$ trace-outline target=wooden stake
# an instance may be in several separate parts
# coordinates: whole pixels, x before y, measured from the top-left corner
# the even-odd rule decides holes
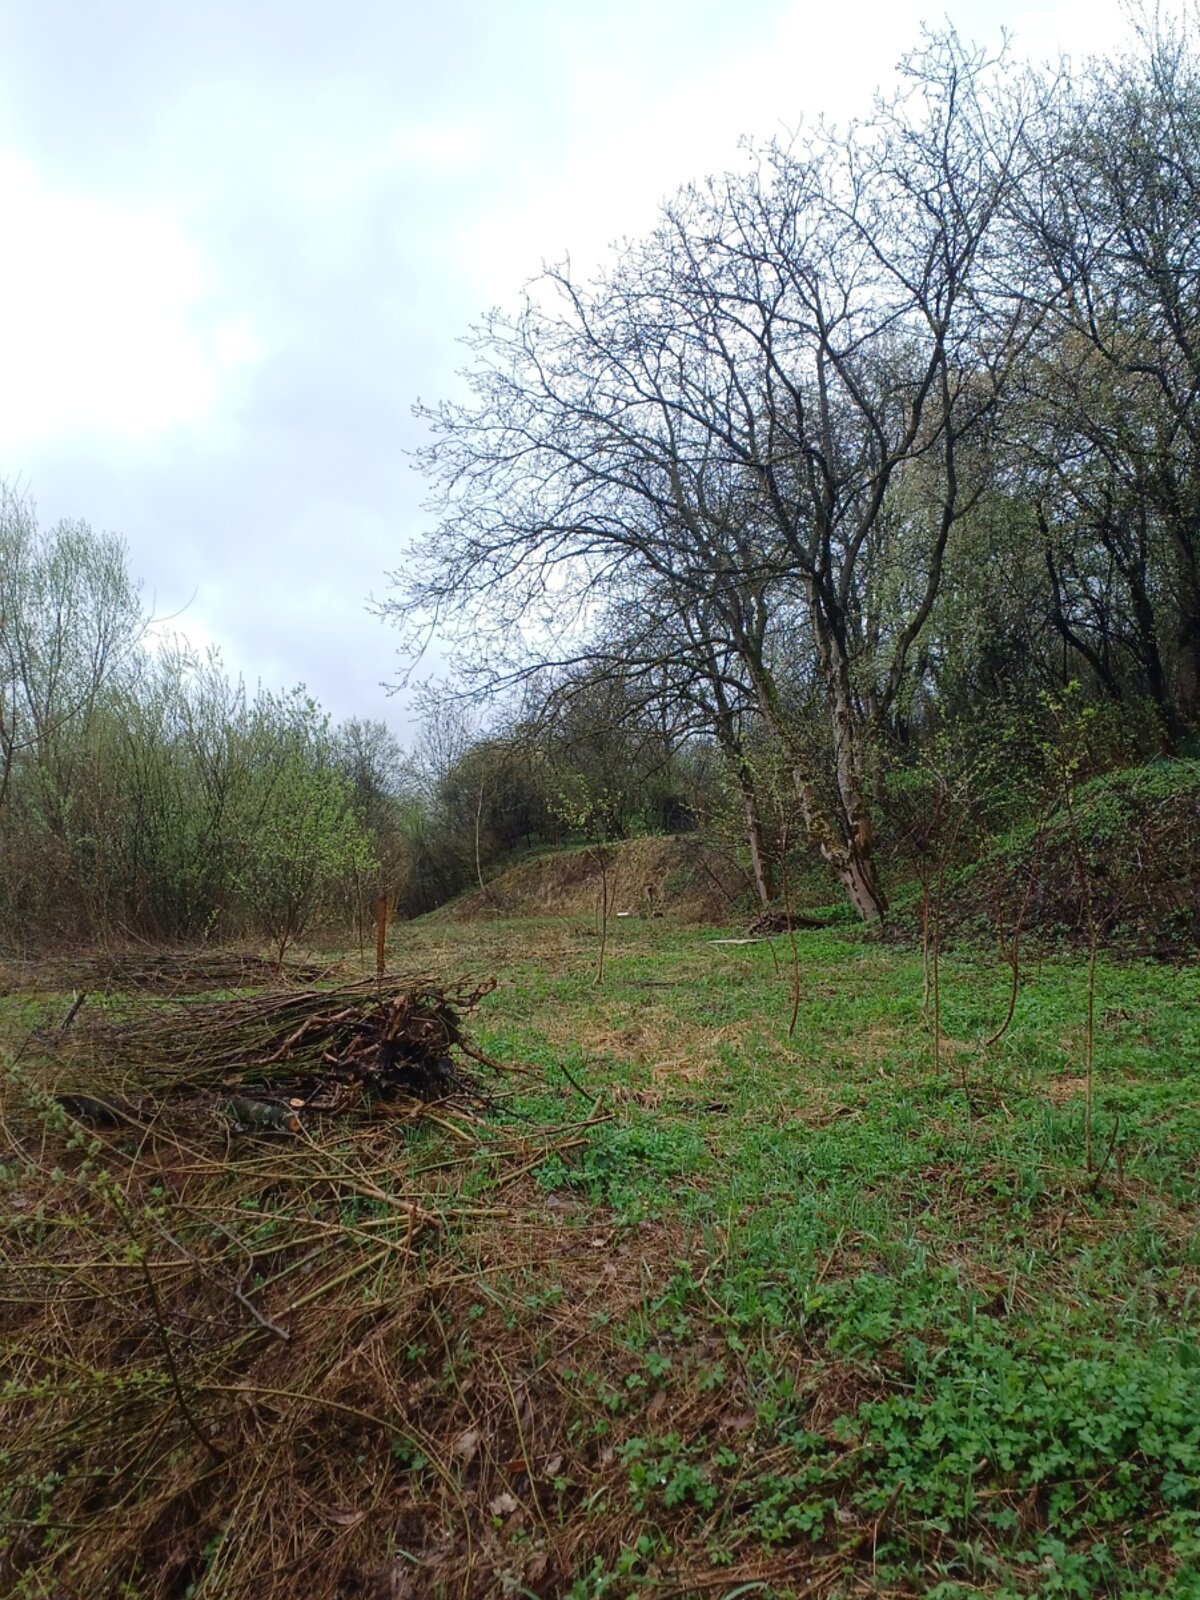
[[[376,902],[376,958],[377,978],[382,979],[385,969],[387,920],[388,912],[388,896],[380,895]]]

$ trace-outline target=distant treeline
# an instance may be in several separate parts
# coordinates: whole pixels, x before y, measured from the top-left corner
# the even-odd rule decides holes
[[[485,725],[461,697],[429,698],[419,737],[407,752],[381,721],[331,722],[305,691],[249,693],[219,662],[170,641],[155,644],[120,542],[77,521],[42,530],[29,503],[0,490],[0,948],[16,953],[100,939],[213,940],[258,936],[283,946],[315,928],[367,922],[381,892],[400,916],[419,915],[489,878],[503,864],[534,849],[699,829],[743,863],[748,907],[778,898],[787,866],[793,891],[834,895],[837,883],[809,842],[787,760],[751,707],[731,711],[725,739],[670,674],[622,673],[611,660],[533,675]],[[1012,823],[1061,804],[1064,786],[1154,753],[1157,723],[1131,687],[1118,703],[1096,681],[1081,685],[1047,631],[1040,652],[1013,653],[999,686],[984,674],[954,719],[945,705],[916,704],[901,741],[879,750],[871,790],[885,868],[893,882],[919,877],[933,859],[966,858]],[[804,719],[802,678],[789,714]],[[814,718],[809,735],[819,750],[822,729]]]
[[[120,541],[75,521],[42,530],[31,503],[0,487],[0,943],[11,952],[117,936],[156,940],[264,937],[286,944],[315,926],[369,916],[379,892],[403,915],[420,914],[452,896],[513,851],[589,837],[691,826],[712,775],[707,751],[686,748],[605,684],[552,719],[478,734],[471,717],[451,703],[431,709],[416,749],[407,754],[382,722],[350,720],[334,726],[305,691],[251,693],[216,660],[169,641],[155,644]]]

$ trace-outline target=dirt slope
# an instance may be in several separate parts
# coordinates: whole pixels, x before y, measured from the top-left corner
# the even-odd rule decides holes
[[[726,922],[752,910],[752,886],[734,860],[693,835],[636,838],[603,846],[611,907],[615,913],[646,914],[652,910],[680,922]],[[490,915],[545,916],[595,913],[601,893],[602,874],[598,848],[589,847],[546,855],[520,863],[489,882],[484,892],[478,889],[432,915],[460,920]]]

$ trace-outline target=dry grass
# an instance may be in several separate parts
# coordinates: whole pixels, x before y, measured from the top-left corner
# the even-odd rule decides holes
[[[703,1284],[709,1267],[700,1240],[667,1220],[628,1228],[603,1209],[537,1189],[528,1175],[552,1154],[567,1160],[605,1110],[513,1131],[486,1120],[487,1096],[452,1094],[433,1103],[408,1096],[307,1121],[299,1135],[270,1129],[237,1134],[218,1118],[195,1113],[197,1067],[224,1085],[237,1059],[261,1075],[265,1059],[294,1071],[278,1041],[317,1052],[330,1044],[329,1022],[364,986],[148,1008],[37,1037],[5,1077],[0,1141],[8,1208],[0,1238],[4,1539],[0,1544],[0,1590],[18,1596],[275,1597],[558,1595],[595,1559],[614,1564],[644,1526],[629,1497],[621,1445],[651,1423],[690,1438],[744,1434],[755,1422],[743,1375],[717,1388],[702,1381],[703,1350],[692,1351],[694,1377],[656,1391],[621,1331],[658,1300],[681,1269]],[[137,1116],[104,1128],[70,1113],[54,1091],[85,1064],[112,1083],[141,1082]],[[822,1587],[845,1565],[838,1550],[809,1546],[771,1559],[749,1547],[721,1576],[730,1583],[789,1580],[809,1570]],[[653,1593],[680,1596],[707,1592],[712,1572],[694,1510],[675,1513],[677,1557]]]
[[[1087,1078],[1075,1075],[1063,1076],[1046,1080],[1043,1091],[1047,1099],[1056,1105],[1061,1106],[1078,1099],[1082,1101],[1087,1091]]]
[[[589,1055],[609,1057],[648,1071],[657,1083],[675,1076],[688,1082],[705,1076],[719,1065],[722,1046],[744,1038],[756,1027],[749,1019],[717,1027],[673,1015],[666,1007],[613,1004],[604,1020],[565,1014],[547,1018],[542,1031],[550,1041],[564,1048],[574,1045]]]
[[[643,837],[608,844],[603,847],[613,912],[637,918],[649,911],[665,913],[672,921],[686,923],[722,922],[740,914],[748,902],[751,883],[728,855],[702,842],[696,835],[672,837]],[[517,865],[490,882],[484,891],[476,891],[454,903],[443,914],[456,920],[519,916],[594,915],[599,900],[602,877],[596,848],[555,852]]]
[[[343,969],[341,963],[293,954],[282,963],[255,950],[222,948],[208,951],[131,949],[76,953],[52,959],[0,961],[0,996],[44,992],[146,993],[169,997],[206,993],[220,989],[276,988],[286,984],[307,985],[326,980]]]

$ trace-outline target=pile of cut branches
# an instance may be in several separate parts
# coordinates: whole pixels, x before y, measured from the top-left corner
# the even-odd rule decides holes
[[[254,1129],[297,1128],[300,1114],[339,1112],[399,1099],[423,1102],[443,1101],[452,1095],[478,1099],[477,1085],[456,1056],[493,1066],[464,1036],[463,1019],[491,989],[492,983],[448,989],[426,978],[359,981],[341,986],[153,1006],[122,1017],[106,1010],[83,1008],[72,1027],[40,1035],[41,1050],[55,1062],[59,1103],[80,1120],[105,1125],[123,1121],[144,1122],[161,1114],[168,1102],[194,1109],[217,1096],[236,1124]]]
[[[233,949],[192,950],[128,950],[0,962],[0,995],[75,990],[97,993],[131,992],[177,996],[207,993],[211,991],[277,987],[283,983],[313,985],[331,976],[332,967],[298,957],[280,963],[255,951]]]
[[[129,1594],[171,1600],[190,1593],[275,1600],[301,1592],[314,1600],[407,1594],[397,1547],[445,1560],[448,1593],[469,1594],[484,1538],[495,1543],[492,1501],[510,1504],[532,1401],[511,1414],[507,1369],[522,1348],[516,1315],[545,1256],[545,1212],[527,1174],[585,1143],[592,1120],[534,1128],[412,1103],[424,1137],[402,1141],[389,1120],[321,1118],[286,1151],[262,1138],[215,1145],[181,1100],[145,1134],[82,1125],[42,1084],[53,1061],[0,1059],[0,1435],[0,1593],[80,1595]],[[458,1022],[428,994],[399,993],[359,1000],[368,1039],[384,1054],[402,1037],[443,1051]],[[254,1033],[261,1055],[371,1052],[327,993],[304,1020]],[[485,1394],[441,1381],[491,1300],[496,1335],[508,1340]],[[496,1287],[519,1238],[529,1273],[506,1299]],[[567,1242],[594,1277],[590,1231],[579,1227]],[[586,1331],[592,1306],[580,1292],[579,1326]]]

